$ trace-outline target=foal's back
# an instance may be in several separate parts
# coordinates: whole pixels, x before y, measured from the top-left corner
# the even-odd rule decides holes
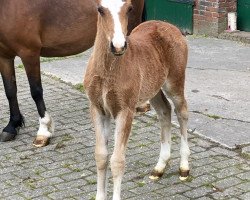
[[[152,91],[158,91],[167,80],[169,86],[173,82],[177,82],[180,86],[184,85],[185,70],[187,62],[188,50],[186,40],[178,28],[168,23],[160,21],[149,21],[141,24],[134,29],[131,34],[129,38],[129,50],[126,56],[131,59],[126,59],[131,65],[135,65],[140,69],[139,71],[141,79],[141,92],[140,98],[150,98],[149,94],[152,94]]]

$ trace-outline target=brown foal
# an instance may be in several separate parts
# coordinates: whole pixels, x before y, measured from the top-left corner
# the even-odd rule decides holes
[[[115,140],[114,149],[111,159],[111,169],[113,177],[114,186],[113,191],[113,200],[120,200],[121,183],[125,167],[125,152],[128,140],[131,130],[132,122],[136,109],[136,107],[149,100],[157,113],[161,126],[161,149],[158,162],[149,178],[156,179],[162,176],[167,163],[170,158],[171,136],[171,106],[166,97],[167,95],[173,102],[180,126],[181,138],[181,144],[180,153],[181,157],[180,168],[180,176],[182,180],[188,177],[189,169],[188,158],[190,154],[187,139],[187,125],[188,117],[187,104],[184,95],[185,69],[187,62],[188,50],[185,38],[176,27],[168,23],[157,21],[151,21],[143,23],[133,30],[130,36],[126,38],[128,20],[128,16],[132,11],[131,0],[100,0],[98,10],[97,34],[92,55],[89,61],[85,77],[84,83],[88,97],[90,101],[90,109],[95,129],[96,137],[95,157],[97,168],[97,192],[96,199],[99,200],[107,199],[107,195],[108,137],[110,133],[110,122],[112,118],[115,120]]]

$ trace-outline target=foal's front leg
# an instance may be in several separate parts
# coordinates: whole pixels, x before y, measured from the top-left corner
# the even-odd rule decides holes
[[[25,67],[26,72],[30,86],[30,89],[32,97],[36,104],[39,115],[40,116],[39,121],[40,124],[36,139],[34,140],[33,145],[37,147],[41,147],[45,146],[49,143],[49,139],[51,138],[54,131],[54,124],[52,119],[49,114],[46,110],[45,103],[43,97],[43,90],[41,80],[40,64],[40,60],[39,53],[35,53],[34,55],[26,55],[21,57],[23,63]]]
[[[110,116],[104,115],[98,110],[93,106],[91,106],[91,113],[95,129],[96,138],[95,157],[97,168],[97,191],[96,200],[103,200],[107,198],[107,176],[108,156],[108,151],[107,147],[108,143],[108,136],[110,132]]]
[[[128,140],[131,130],[132,122],[134,113],[131,110],[127,109],[122,111],[121,111],[116,118],[115,139],[115,143],[114,150],[113,154],[111,158],[111,169],[113,177],[113,182],[114,186],[113,191],[113,200],[120,200],[121,186],[122,178],[124,173],[125,167],[125,152]]]

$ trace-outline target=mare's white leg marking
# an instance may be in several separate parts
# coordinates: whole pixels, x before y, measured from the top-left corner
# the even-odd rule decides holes
[[[49,138],[52,137],[52,136],[54,132],[54,124],[52,119],[48,113],[49,112],[45,112],[45,114],[44,118],[39,118],[39,122],[40,124],[39,129],[37,133],[37,136],[44,136]]]
[[[102,6],[107,8],[109,9],[111,14],[113,18],[114,24],[114,35],[112,40],[114,47],[119,48],[120,48],[124,47],[126,39],[125,38],[124,34],[122,30],[121,21],[120,23],[119,13],[121,9],[125,2],[124,2],[120,0],[102,0]]]

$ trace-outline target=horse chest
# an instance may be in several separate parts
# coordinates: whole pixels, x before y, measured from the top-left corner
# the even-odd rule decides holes
[[[114,117],[116,117],[121,108],[119,101],[119,97],[118,93],[111,85],[107,84],[107,82],[100,77],[98,76],[94,76],[90,82],[91,83],[87,85],[87,94],[92,104],[105,113],[109,113],[110,114]]]

